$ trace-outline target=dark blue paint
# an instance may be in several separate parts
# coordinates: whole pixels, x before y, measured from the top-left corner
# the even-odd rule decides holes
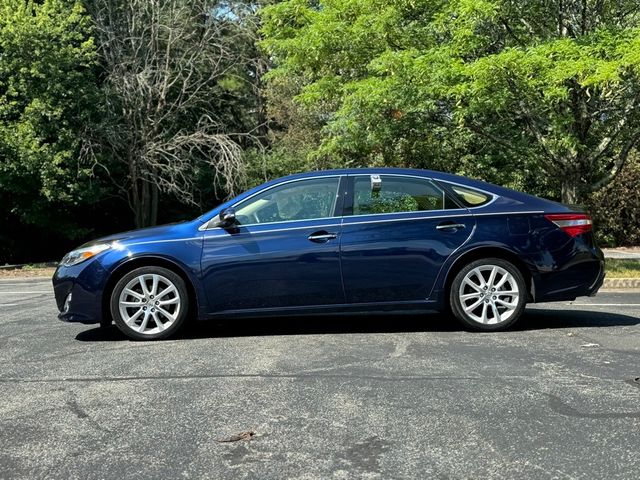
[[[274,224],[241,227],[236,230],[216,229],[205,231],[201,278],[208,297],[209,312],[214,313],[229,310],[271,308],[276,307],[341,304],[345,302],[340,275],[339,241],[315,243],[307,239],[314,232],[325,231],[340,235],[340,218],[315,221],[298,221],[287,223],[287,229],[274,231]]]
[[[363,303],[381,301],[387,302],[402,301],[426,301],[435,284],[439,270],[449,256],[467,240],[472,233],[475,223],[474,217],[450,217],[451,214],[467,213],[467,211],[452,211],[423,212],[406,214],[391,214],[344,217],[340,246],[344,286],[348,303]],[[438,231],[435,226],[453,218],[466,227],[453,231]]]
[[[272,181],[251,190],[205,214],[194,221],[122,233],[99,239],[92,243],[115,242],[115,247],[73,267],[58,267],[53,279],[56,299],[60,311],[69,292],[73,293],[70,311],[60,316],[67,321],[99,323],[106,302],[105,291],[120,274],[133,265],[165,263],[183,275],[194,289],[199,319],[220,315],[258,315],[336,312],[376,312],[396,310],[440,310],[445,306],[447,278],[456,265],[477,252],[500,252],[517,257],[532,276],[532,301],[566,300],[595,293],[602,282],[604,261],[601,251],[596,247],[591,233],[571,238],[544,218],[544,213],[563,213],[572,211],[569,207],[491,184],[439,172],[403,169],[351,169],[300,174]],[[407,213],[349,216],[351,196],[342,182],[336,217],[326,219],[266,224],[228,229],[217,228],[201,231],[200,227],[226,208],[255,193],[284,181],[327,175],[358,175],[393,174],[418,176],[480,189],[499,196],[496,200],[480,208]],[[318,232],[335,233],[337,238],[321,243],[310,242],[308,236]],[[452,231],[436,230],[436,226],[445,221],[464,224],[465,228]]]

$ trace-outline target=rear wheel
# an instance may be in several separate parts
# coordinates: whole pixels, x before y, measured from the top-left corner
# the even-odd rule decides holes
[[[188,311],[188,295],[185,283],[181,277],[172,271],[161,267],[141,267],[126,274],[119,280],[112,292],[110,306],[113,318],[118,328],[126,335],[131,338],[140,340],[163,339],[172,335],[184,324]]]
[[[480,331],[494,331],[503,330],[514,324],[521,315],[526,305],[526,286],[523,276],[517,267],[505,260],[497,258],[488,258],[474,261],[465,266],[458,272],[453,281],[450,292],[450,305],[454,316],[470,329]]]

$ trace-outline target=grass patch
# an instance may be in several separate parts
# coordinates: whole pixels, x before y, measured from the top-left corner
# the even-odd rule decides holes
[[[640,278],[640,260],[628,259],[605,259],[605,269],[607,278]]]
[[[0,268],[0,278],[34,277],[52,277],[56,269],[46,264],[31,264],[18,268]]]

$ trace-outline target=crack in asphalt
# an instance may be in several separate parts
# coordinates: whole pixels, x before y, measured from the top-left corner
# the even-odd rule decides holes
[[[88,414],[82,406],[78,403],[77,398],[73,393],[71,398],[67,399],[65,403],[72,413],[76,415],[80,420],[86,420],[94,429],[109,433],[110,431],[106,429],[98,422]]]
[[[500,380],[501,377],[490,378],[482,377],[414,376],[385,376],[342,374],[204,374],[200,375],[166,375],[144,376],[102,377],[68,377],[46,378],[28,378],[0,377],[0,383],[49,383],[72,382],[80,383],[103,382],[116,382],[162,380],[178,380],[230,378],[295,379],[316,379],[321,378],[334,379],[342,379],[346,378],[355,379],[387,381],[438,381],[442,380],[453,381],[475,381]]]
[[[566,403],[559,397],[548,393],[547,393],[545,394],[549,399],[549,407],[555,412],[566,416],[578,418],[601,419],[633,418],[640,418],[640,411],[634,412],[608,412],[594,413],[582,412]]]

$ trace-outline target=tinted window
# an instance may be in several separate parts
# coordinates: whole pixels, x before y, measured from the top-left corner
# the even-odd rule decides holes
[[[339,180],[338,176],[314,179],[300,180],[271,188],[241,203],[235,207],[237,220],[241,225],[270,223],[285,221],[324,218],[333,216],[336,202]]]
[[[444,192],[429,180],[412,177],[393,176],[381,175],[378,181],[370,176],[357,176],[354,181],[354,202],[353,211],[354,215],[439,210],[446,208],[458,208],[449,201],[448,202]]]
[[[451,185],[451,188],[456,195],[457,199],[465,206],[470,207],[477,207],[489,202],[491,200],[491,196],[482,192],[467,187],[463,187],[456,185]]]

